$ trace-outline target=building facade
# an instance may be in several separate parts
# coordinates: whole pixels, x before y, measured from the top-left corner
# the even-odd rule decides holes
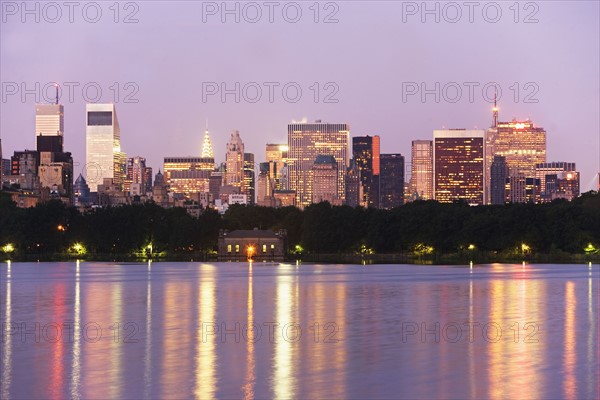
[[[339,175],[337,169],[338,165],[334,157],[329,155],[319,155],[315,160],[313,167],[313,182],[312,203],[318,203],[326,201],[333,205],[341,205],[341,201],[338,196],[338,183]]]
[[[234,186],[241,189],[243,185],[244,167],[244,144],[240,136],[239,131],[233,131],[230,139],[226,146],[226,170],[224,182],[224,185]]]
[[[113,179],[113,184],[120,185],[124,184],[125,172],[125,155],[121,152],[120,129],[115,107],[115,104],[86,104],[86,169],[85,174],[87,178],[87,182],[92,192],[96,192],[99,184],[103,184],[105,178]]]
[[[440,202],[451,202],[462,199],[472,205],[480,205],[484,203],[485,159],[485,132],[481,130],[449,129],[451,130],[435,130],[433,148],[434,170],[434,195],[436,200]]]
[[[494,156],[490,171],[490,203],[498,205],[505,204],[507,195],[506,194],[506,186],[508,175],[508,168],[506,162],[506,158],[503,156]]]
[[[279,262],[284,261],[287,255],[287,235],[285,229],[275,232],[268,230],[259,230],[256,228],[253,230],[238,230],[229,232],[226,230],[221,230],[219,234],[218,245],[218,257],[219,261],[266,261]]]
[[[404,204],[404,187],[405,183],[404,172],[405,171],[404,156],[398,153],[394,154],[380,154],[380,175],[379,180],[380,184],[379,189],[379,207],[385,209],[390,209]]]
[[[319,119],[314,123],[293,123],[288,125],[288,171],[287,182],[289,189],[296,192],[296,206],[303,208],[311,203],[313,188],[313,168],[314,162],[318,155],[329,155],[334,157],[338,165],[338,198],[343,202],[345,198],[345,178],[346,170],[349,165],[349,138],[350,133],[348,124],[337,124],[323,123]]]
[[[360,173],[360,183],[362,196],[359,201],[359,204],[364,207],[370,207],[379,208],[379,203],[380,153],[380,137],[376,135],[372,136],[360,136],[352,138],[352,155]]]
[[[413,140],[411,147],[411,191],[410,195],[413,196],[416,192],[416,198],[424,200],[431,200],[434,198],[433,193],[433,142],[430,140]]]

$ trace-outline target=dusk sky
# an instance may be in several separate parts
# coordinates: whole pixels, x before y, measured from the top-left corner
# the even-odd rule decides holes
[[[287,143],[287,123],[303,119],[350,124],[352,136],[380,134],[382,153],[400,152],[410,160],[410,140],[432,138],[432,130],[441,128],[488,128],[492,121],[491,105],[483,98],[481,88],[488,82],[498,82],[503,95],[499,99],[500,121],[529,118],[547,130],[547,160],[576,162],[580,171],[582,192],[596,188],[595,174],[600,170],[599,1],[536,1],[528,10],[520,3],[519,22],[515,23],[514,2],[498,2],[503,15],[497,23],[486,22],[481,11],[490,2],[481,2],[469,23],[469,8],[462,7],[462,17],[454,24],[444,20],[454,18],[456,10],[441,11],[439,24],[430,14],[424,24],[420,14],[406,15],[403,23],[403,8],[421,7],[421,2],[366,1],[320,3],[319,23],[314,22],[313,2],[299,2],[303,14],[298,23],[288,23],[281,14],[286,1],[274,9],[273,24],[264,5],[259,23],[245,22],[243,13],[238,24],[231,15],[222,23],[221,14],[207,15],[203,23],[203,7],[208,7],[207,2],[135,2],[137,23],[122,23],[135,8],[121,3],[118,23],[114,22],[113,2],[99,2],[102,13],[99,23],[87,22],[82,15],[82,5],[74,10],[74,23],[69,23],[68,8],[62,7],[62,17],[54,24],[55,10],[40,10],[40,21],[36,23],[33,15],[21,15],[21,2],[2,2],[0,72],[2,81],[1,129],[3,156],[6,158],[15,150],[35,149],[35,98],[7,92],[13,83],[33,90],[36,82],[79,82],[71,100],[65,91],[60,101],[65,106],[65,150],[73,153],[77,177],[85,162],[85,99],[80,88],[87,83],[96,82],[103,91],[99,102],[115,102],[121,128],[122,149],[129,156],[145,156],[154,170],[162,169],[162,157],[200,155],[205,122],[208,119],[216,162],[225,161],[225,145],[232,130],[239,130],[248,152],[254,152],[257,162],[265,159],[265,143]],[[237,104],[232,94],[222,103],[219,95],[202,97],[203,82],[278,82],[272,103],[264,86],[261,100],[251,104],[242,97]],[[453,103],[441,97],[438,104],[432,94],[421,101],[420,93],[403,100],[403,82],[425,83],[431,89],[455,81],[462,88],[462,97]],[[288,82],[296,82],[302,88],[302,99],[295,103],[285,101],[281,89]],[[333,86],[324,87],[330,81],[340,89],[333,97],[338,103],[324,103],[323,98]],[[132,104],[123,100],[133,90],[124,86],[132,81],[140,90],[131,97],[140,101]],[[321,97],[317,104],[310,87],[318,81]],[[475,95],[471,103],[466,82],[476,82]],[[116,81],[120,87],[120,99],[115,99],[110,88]],[[323,23],[321,20],[334,11],[337,23]],[[529,13],[538,23],[523,23]],[[254,18],[255,10],[246,9],[248,18]],[[515,99],[515,81],[519,88],[519,98]],[[495,17],[495,11],[488,8],[488,17]],[[295,11],[288,7],[288,16],[294,17]],[[446,97],[456,97],[451,89]]]

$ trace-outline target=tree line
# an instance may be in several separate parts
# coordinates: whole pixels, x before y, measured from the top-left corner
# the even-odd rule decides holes
[[[600,244],[600,194],[589,192],[572,201],[559,200],[545,204],[514,204],[472,207],[462,202],[444,204],[433,201],[417,201],[389,210],[343,206],[332,206],[328,203],[313,204],[302,210],[292,207],[275,208],[254,206],[232,205],[223,216],[211,209],[204,210],[199,217],[193,217],[182,208],[162,208],[152,203],[91,209],[82,213],[57,201],[44,202],[32,208],[20,209],[4,194],[0,194],[0,246],[12,244],[16,254],[57,254],[72,251],[75,244],[82,246],[88,254],[118,255],[152,253],[172,256],[198,254],[208,257],[216,251],[219,229],[287,229],[290,251],[305,254],[390,253],[405,254],[419,252],[424,253],[451,254],[465,251],[496,252],[526,251],[549,254],[555,252],[578,254],[597,249]]]

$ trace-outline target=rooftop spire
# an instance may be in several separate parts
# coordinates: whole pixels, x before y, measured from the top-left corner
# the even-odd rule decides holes
[[[208,119],[206,122],[206,127],[203,144],[202,153],[201,157],[204,158],[214,158],[213,155],[212,147],[208,129]]]
[[[497,89],[496,89],[494,94],[494,98],[493,117],[493,122],[492,127],[497,127],[498,121],[498,116],[497,97]]]

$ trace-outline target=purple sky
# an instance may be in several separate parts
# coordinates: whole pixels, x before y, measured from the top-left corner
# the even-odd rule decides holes
[[[36,82],[78,82],[72,102],[64,92],[66,151],[73,152],[78,175],[85,161],[85,99],[80,88],[87,83],[97,82],[103,91],[101,102],[115,102],[111,86],[118,81],[121,95],[116,106],[121,128],[122,147],[128,156],[144,155],[155,170],[162,167],[163,156],[200,155],[205,121],[208,117],[216,161],[224,160],[225,145],[232,130],[239,130],[248,152],[255,152],[257,162],[265,159],[265,143],[287,142],[287,123],[302,119],[350,123],[352,136],[380,134],[383,152],[400,152],[410,158],[410,141],[431,138],[433,128],[487,128],[491,122],[491,107],[480,91],[487,82],[497,82],[501,89],[500,120],[528,117],[547,130],[548,160],[577,162],[583,191],[596,187],[595,175],[600,168],[599,1],[553,1],[535,2],[525,10],[522,2],[516,24],[513,2],[498,2],[502,13],[498,23],[486,22],[482,11],[487,4],[487,19],[496,18],[491,2],[480,2],[469,23],[469,9],[463,5],[458,23],[445,22],[455,17],[457,11],[440,2],[440,23],[431,14],[423,24],[420,14],[402,16],[413,4],[420,8],[422,2],[364,1],[336,2],[338,23],[314,23],[313,2],[299,2],[303,15],[298,23],[289,23],[282,17],[283,1],[274,10],[274,23],[269,23],[268,6],[262,6],[262,18],[257,24],[244,21],[255,16],[255,10],[240,11],[240,23],[235,22],[232,15],[222,24],[220,14],[203,18],[203,2],[137,2],[136,23],[125,24],[121,21],[136,9],[120,4],[119,23],[114,22],[113,2],[99,2],[103,15],[97,24],[83,19],[83,2],[75,11],[70,24],[67,6],[61,7],[62,17],[54,24],[56,10],[40,6],[40,23],[36,23],[33,15],[22,15],[21,2],[2,2],[0,78],[2,82],[1,133],[4,158],[15,150],[35,148],[34,115],[35,96],[10,95],[7,91],[12,82],[33,89]],[[223,104],[217,95],[202,99],[202,82],[225,82],[231,89],[236,82],[281,82],[270,104],[266,85],[261,101],[235,103],[231,94]],[[418,94],[403,100],[403,82],[425,82],[429,88],[455,81],[462,87],[462,97],[454,103],[428,95],[424,104]],[[297,82],[304,92],[298,103],[287,102],[280,91],[286,82]],[[336,82],[338,103],[323,103],[326,82]],[[124,96],[133,90],[123,88],[128,81],[138,85],[137,103],[124,103]],[[310,86],[319,81],[322,99],[316,104]],[[479,82],[471,103],[465,82]],[[320,4],[320,20],[336,9]],[[538,103],[525,102],[525,96],[539,89],[532,97]],[[457,93],[448,85],[447,97],[454,98]],[[522,22],[531,13],[538,23]],[[287,18],[294,18],[294,9],[288,5]],[[86,18],[94,18],[94,9],[88,8]],[[515,103],[515,81],[521,90]]]

